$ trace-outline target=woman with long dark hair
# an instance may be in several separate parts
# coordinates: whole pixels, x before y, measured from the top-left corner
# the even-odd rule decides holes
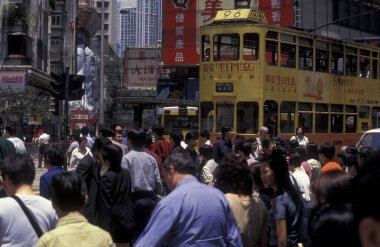
[[[301,215],[302,201],[300,193],[293,185],[290,179],[288,167],[285,157],[275,152],[272,156],[266,158],[261,161],[261,177],[264,187],[268,189],[270,188],[274,190],[274,194],[271,201],[271,207],[269,211],[269,221],[271,226],[270,237],[270,246],[286,247],[289,246],[297,246],[298,240],[298,226]]]

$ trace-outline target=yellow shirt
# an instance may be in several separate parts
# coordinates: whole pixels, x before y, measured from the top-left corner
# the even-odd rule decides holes
[[[55,229],[48,232],[43,235],[39,240],[36,245],[36,247],[45,247],[49,246],[70,247],[74,246],[83,247],[111,247],[115,246],[110,235],[105,231],[96,226],[91,224],[82,216],[65,216],[58,220],[57,224]]]

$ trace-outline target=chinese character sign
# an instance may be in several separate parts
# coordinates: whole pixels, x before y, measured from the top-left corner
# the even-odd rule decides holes
[[[199,64],[199,55],[196,49],[196,28],[197,30],[196,21],[196,0],[164,0],[164,4],[163,8],[165,12],[163,23],[163,64]]]
[[[268,23],[278,26],[285,27],[293,26],[293,7],[292,0],[260,0],[259,6],[259,10],[263,11],[266,15],[268,20]]]

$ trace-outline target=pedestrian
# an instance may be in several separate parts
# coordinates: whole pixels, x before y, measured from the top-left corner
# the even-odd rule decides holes
[[[335,153],[335,146],[327,142],[320,145],[319,145],[318,149],[319,159],[321,163],[321,171],[319,172],[323,173],[332,170],[338,170],[343,171],[341,165],[334,161],[333,160]]]
[[[75,148],[79,147],[79,141],[78,143],[79,137],[80,136],[75,135],[71,135],[70,138],[70,145],[66,151],[65,156],[65,161],[67,165],[70,161],[72,152]]]
[[[204,144],[199,148],[199,152],[205,164],[202,168],[201,172],[200,173],[201,182],[202,182],[208,185],[212,185],[214,181],[214,172],[218,165],[214,160],[213,157],[213,149],[211,145]]]
[[[7,157],[15,154],[16,152],[16,150],[13,143],[2,136],[0,134],[0,169],[1,167],[1,162]],[[7,196],[6,192],[3,187],[3,182],[1,176],[0,178],[0,198],[5,197]]]
[[[171,153],[171,147],[170,143],[166,140],[163,137],[165,130],[162,126],[153,126],[152,129],[154,139],[154,143],[152,145],[152,151],[157,154],[158,157],[160,157],[162,163],[164,162],[166,158],[168,158]]]
[[[48,189],[51,182],[52,178],[55,174],[58,174],[64,172],[63,168],[62,167],[64,164],[64,156],[62,152],[59,148],[55,146],[51,146],[45,151],[44,158],[46,167],[48,171],[41,176],[40,179],[40,187],[39,185],[40,192],[39,190],[40,195],[48,199],[50,199],[49,191]]]
[[[1,176],[4,182],[4,185],[10,197],[0,199],[0,246],[17,246],[30,247],[35,245],[39,237],[44,233],[54,228],[57,221],[57,217],[50,201],[34,193],[32,187],[36,172],[34,163],[31,157],[25,154],[16,154],[13,156],[8,156],[1,167]],[[30,213],[30,217],[26,216]]]
[[[232,128],[225,126],[221,129],[222,137],[217,140],[213,147],[213,156],[216,163],[217,161],[217,163],[221,161],[225,155],[232,152],[232,140],[231,142],[232,136]]]
[[[144,152],[144,147],[146,136],[145,132],[140,129],[130,129],[127,134],[128,143],[132,147],[131,151],[122,158],[121,166],[129,171],[131,175],[132,184],[131,191],[132,192],[131,199],[133,203],[133,209],[136,222],[135,235],[138,236],[144,229],[154,208],[157,197],[163,195],[163,186],[161,180],[158,166],[156,160],[150,155]]]
[[[207,130],[203,130],[200,134],[201,145],[202,144],[208,145],[212,147],[212,144],[210,140],[210,132]]]
[[[85,205],[87,200],[87,191],[85,185],[77,173],[64,172],[53,177],[49,189],[53,206],[59,218],[56,228],[44,234],[37,242],[36,247],[74,246],[89,247],[110,247],[114,246],[112,239],[109,233],[89,223],[86,219],[80,212]]]
[[[260,154],[262,150],[262,142],[265,138],[266,139],[270,138],[269,131],[269,129],[267,127],[263,126],[259,129],[259,137],[255,138],[257,139],[257,149],[255,150],[256,154],[256,159],[260,157]]]
[[[171,190],[171,193],[160,201],[155,208],[147,226],[134,245],[136,247],[150,247],[161,246],[165,244],[169,247],[180,246],[242,246],[240,234],[235,222],[233,214],[223,193],[216,189],[198,182],[194,175],[196,168],[190,157],[183,153],[177,153],[171,155],[164,163],[164,174],[166,183]]]
[[[290,179],[288,167],[285,157],[276,153],[274,155],[264,158],[261,162],[260,172],[262,181],[265,188],[267,189],[271,188],[274,192],[271,202],[271,207],[269,211],[269,221],[271,227],[269,245],[272,246],[284,247],[289,246],[297,246],[298,240],[298,227],[301,217],[302,200],[300,192],[294,187]]]
[[[181,145],[182,139],[183,141],[183,136],[181,132],[182,131],[173,130],[170,134],[170,138],[171,150],[170,154],[174,154],[180,152],[185,152],[185,150]]]
[[[298,126],[296,129],[296,132],[294,136],[292,136],[290,140],[296,140],[301,147],[305,148],[306,146],[309,142],[308,138],[304,135],[304,130],[302,126]]]
[[[44,132],[42,128],[38,130],[38,136],[37,141],[39,149],[38,163],[38,167],[41,168],[42,166],[42,162],[44,155],[45,151],[47,148],[50,142],[50,135]]]
[[[81,159],[87,155],[90,151],[90,149],[86,146],[87,144],[87,139],[83,136],[79,138],[79,146],[72,151],[70,159],[69,165],[67,168],[68,171],[75,171],[76,168]]]
[[[379,164],[380,156],[380,152],[378,151],[371,156],[370,156],[359,170],[358,174],[353,180],[353,205],[354,214],[357,230],[358,231],[362,247],[369,247],[380,246],[380,201],[377,195],[380,187],[380,168]]]
[[[81,132],[81,136],[85,137],[87,141],[86,146],[91,149],[91,148],[94,143],[94,139],[90,136],[89,132],[89,128],[87,126],[83,126],[85,127],[82,127]]]
[[[23,141],[19,138],[15,136],[15,128],[14,128],[10,126],[6,126],[5,129],[4,133],[4,137],[8,139],[8,140],[12,142],[15,148],[16,153],[23,154],[23,153],[27,153],[25,145]]]
[[[216,180],[214,186],[222,191],[225,195],[229,202],[229,205],[232,210],[239,229],[244,247],[255,246],[266,247],[268,244],[268,237],[269,227],[266,207],[263,201],[257,196],[253,196],[252,179],[250,173],[250,168],[245,157],[241,157],[234,155],[226,155],[218,167],[215,174]],[[252,146],[249,144],[250,150]]]

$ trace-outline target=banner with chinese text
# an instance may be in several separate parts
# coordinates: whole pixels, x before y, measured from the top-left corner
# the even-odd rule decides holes
[[[286,27],[293,26],[293,1],[291,0],[260,0],[259,5],[259,10],[263,11],[266,15],[268,22],[269,23],[276,26]]]
[[[196,13],[197,7],[196,0],[164,0],[163,7],[165,13],[163,16],[163,64],[181,65],[199,64],[199,55],[196,48],[196,32],[197,28],[196,23]]]

